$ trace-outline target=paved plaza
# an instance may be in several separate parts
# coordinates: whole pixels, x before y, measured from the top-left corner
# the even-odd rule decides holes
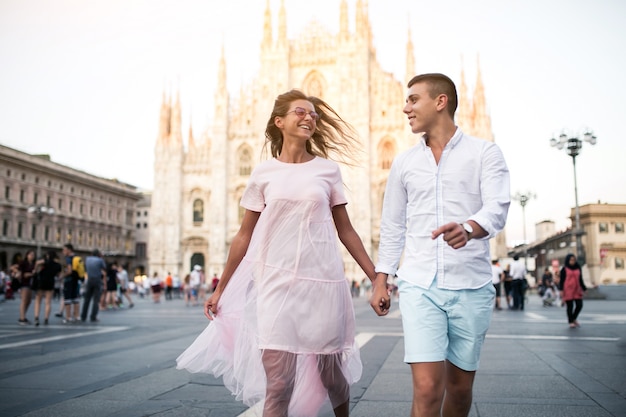
[[[56,417],[81,416],[97,417],[104,416],[127,417],[151,416],[168,417],[250,417],[257,414],[234,399],[217,378],[175,370],[175,359],[193,340],[207,324],[200,306],[187,306],[180,298],[156,304],[147,299],[135,299],[135,308],[101,312],[98,324],[62,324],[61,320],[53,316],[48,326],[18,326],[19,300],[0,301],[0,416]],[[543,307],[537,295],[530,294],[526,310],[522,312],[504,310],[496,311],[483,351],[480,369],[476,378],[471,417],[535,417],[626,416],[626,300],[586,300],[580,319],[581,329],[568,329],[564,307]],[[364,368],[362,379],[351,387],[351,415],[357,417],[409,417],[411,403],[411,383],[409,366],[403,363],[403,344],[400,315],[395,302],[388,317],[377,318],[364,298],[356,298],[355,303],[358,336]],[[32,305],[28,317],[33,321]],[[331,416],[327,409],[322,416]]]

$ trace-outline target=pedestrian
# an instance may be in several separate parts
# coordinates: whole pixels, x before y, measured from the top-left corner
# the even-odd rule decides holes
[[[574,328],[581,327],[577,319],[583,307],[583,296],[587,289],[584,283],[581,269],[574,254],[568,254],[565,259],[564,265],[560,271],[560,277],[559,288],[561,291],[561,299],[565,301],[569,327]]]
[[[150,289],[152,293],[154,303],[159,303],[160,301],[162,286],[162,282],[160,278],[159,277],[157,272],[154,272],[153,276],[150,280]]]
[[[202,267],[199,265],[195,265],[190,273],[190,279],[189,283],[190,287],[190,301],[194,307],[195,306],[198,305],[198,301],[201,284],[201,273]]]
[[[495,294],[490,264],[489,240],[504,228],[510,203],[509,172],[500,149],[492,142],[467,135],[454,124],[454,115],[458,102],[455,84],[444,74],[422,74],[410,79],[404,112],[413,133],[423,134],[419,143],[396,157],[392,164],[385,189],[380,229],[379,261],[376,266],[377,276],[374,286],[374,303],[386,293],[384,283],[389,275],[398,277],[399,303],[403,323],[405,350],[404,361],[411,366],[413,386],[413,402],[411,416],[467,416],[471,406],[473,381],[479,364],[480,352],[492,315]]]
[[[64,267],[62,274],[64,278],[63,289],[63,298],[65,314],[64,324],[77,322],[79,319],[80,301],[79,294],[80,293],[79,284],[84,278],[85,273],[82,258],[74,253],[74,249],[72,243],[68,243],[63,246],[62,252],[64,256]]]
[[[133,308],[134,304],[132,299],[130,295],[131,292],[129,282],[129,278],[128,273],[124,265],[120,264],[118,266],[117,280],[118,279],[120,294],[121,294],[120,299],[122,296],[126,298],[129,304],[128,308]]]
[[[190,273],[189,273],[185,275],[183,282],[183,291],[185,303],[186,306],[189,306],[192,300],[191,278],[191,277]]]
[[[18,323],[21,325],[26,325],[31,323],[26,317],[32,298],[32,292],[31,285],[33,276],[35,272],[36,258],[34,250],[28,250],[25,255],[23,260],[19,264],[17,268],[20,288],[20,306]]]
[[[173,280],[172,274],[169,271],[165,279],[165,299],[168,300],[172,300]]]
[[[106,270],[106,298],[105,303],[108,310],[114,309],[118,309],[117,291],[118,285],[118,266],[116,261],[109,264]]]
[[[508,309],[512,309],[512,278],[510,274],[510,270],[511,266],[510,264],[506,264],[505,268],[503,270],[504,277],[503,282],[506,300]]]
[[[330,155],[349,156],[355,141],[351,128],[321,99],[307,96],[295,89],[277,96],[265,133],[273,158],[257,165],[240,200],[245,210],[241,226],[233,240],[224,270],[214,293],[205,303],[205,315],[213,322],[177,360],[179,369],[223,374],[225,386],[249,405],[263,398],[263,416],[316,416],[323,403],[330,402],[336,416],[347,416],[349,412],[349,385],[359,378],[362,368],[355,339],[355,320],[350,291],[337,241],[337,236],[368,277],[374,279],[374,266],[349,220],[339,164],[326,158]],[[383,314],[379,305],[377,313]]]
[[[94,249],[91,255],[85,259],[85,264],[87,279],[85,284],[83,304],[81,314],[81,321],[85,323],[89,309],[91,303],[90,322],[98,322],[99,305],[103,290],[107,284],[107,269],[105,261],[102,258],[102,254],[98,249]]]
[[[518,255],[515,255],[511,264],[510,273],[512,279],[511,283],[511,287],[513,302],[512,310],[524,310],[526,285],[526,275],[527,271],[524,263],[520,260]]]
[[[502,310],[500,305],[501,291],[501,282],[504,276],[504,273],[502,269],[499,265],[498,259],[494,259],[492,262],[492,282],[494,286],[495,290],[495,306],[494,306],[496,310]]]
[[[538,293],[541,295],[544,307],[552,306],[559,301],[560,295],[556,285],[555,286],[553,275],[549,268],[550,267],[546,267],[542,276],[540,288],[542,288],[542,292]]]
[[[48,325],[51,308],[52,299],[56,280],[62,270],[62,266],[59,264],[57,255],[55,251],[50,251],[45,254],[43,259],[37,261],[38,276],[35,289],[34,322],[37,327],[40,323],[39,319],[42,297],[44,300],[44,325]]]

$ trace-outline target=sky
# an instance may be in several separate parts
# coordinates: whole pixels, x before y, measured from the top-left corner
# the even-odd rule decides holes
[[[224,47],[229,91],[234,95],[253,80],[259,67],[259,53],[266,0],[0,0],[0,144],[30,153],[50,155],[53,161],[102,177],[113,178],[149,191],[153,186],[153,155],[159,120],[159,111],[164,90],[180,92],[185,133],[191,124],[196,136],[210,125],[219,58]],[[459,83],[462,68],[470,91],[474,88],[478,65],[481,71],[495,141],[502,149],[511,172],[511,192],[532,195],[524,209],[513,199],[506,228],[507,243],[514,245],[535,239],[535,223],[554,220],[557,231],[570,227],[569,214],[575,204],[573,159],[563,150],[550,147],[549,139],[564,133],[574,137],[591,128],[598,141],[594,147],[586,143],[576,160],[579,204],[602,203],[626,204],[625,146],[620,131],[626,93],[626,2],[619,0],[369,0],[369,12],[377,58],[384,69],[404,81],[408,28],[415,48],[416,73],[443,72]],[[314,19],[334,34],[339,27],[339,0],[285,0],[289,38],[300,36],[306,24]],[[270,0],[275,31],[280,0]],[[350,24],[353,30],[356,0],[348,0]]]

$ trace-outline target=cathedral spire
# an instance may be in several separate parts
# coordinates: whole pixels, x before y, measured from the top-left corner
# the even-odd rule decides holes
[[[487,111],[487,107],[485,95],[485,90],[482,78],[479,56],[477,54],[477,78],[474,92],[473,103],[473,113],[472,117],[475,130],[477,136],[493,141],[493,133],[491,129],[491,120]]]
[[[484,87],[481,73],[479,56],[477,56],[477,75],[473,98],[473,116],[475,123],[478,123],[480,118],[484,117],[486,114],[486,103],[484,91]]]
[[[272,33],[271,16],[270,1],[268,0],[266,2],[266,7],[264,17],[264,21],[263,38],[262,42],[261,49],[270,49],[272,45]]]
[[[182,123],[181,110],[180,95],[180,91],[177,91],[176,96],[176,101],[172,109],[171,116],[171,127],[170,144],[177,147],[182,147]]]
[[[409,23],[408,32],[408,39],[406,49],[406,66],[405,87],[415,74],[415,68],[414,47],[412,41],[412,37],[411,32],[410,25]]]
[[[277,41],[279,46],[287,46],[287,31],[286,16],[286,12],[284,2],[284,0],[281,0],[281,3],[279,13],[279,18],[278,37]]]
[[[170,134],[170,118],[171,108],[168,102],[165,90],[164,88],[162,96],[162,102],[160,112],[160,116],[159,131],[157,140],[157,144],[163,144],[167,143],[168,138]]]
[[[339,37],[341,40],[345,40],[349,38],[349,34],[348,11],[347,0],[342,0],[340,6],[340,24]]]
[[[196,147],[195,141],[193,135],[191,120],[191,116],[190,118],[190,123],[188,135],[188,148],[190,151]]]
[[[458,96],[459,94],[458,101],[459,99],[456,121],[457,125],[463,130],[470,134],[473,130],[472,115],[472,111],[468,95],[467,87],[465,79],[465,70],[463,57],[461,57],[461,70],[459,87]]]
[[[222,42],[221,55],[218,70],[218,90],[225,90],[227,86],[227,82],[226,65],[224,45]]]

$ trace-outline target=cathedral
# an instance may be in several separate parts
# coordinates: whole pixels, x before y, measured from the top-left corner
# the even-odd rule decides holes
[[[272,156],[264,145],[264,130],[276,96],[293,88],[324,99],[355,129],[362,145],[357,166],[341,165],[350,218],[372,258],[376,263],[383,194],[389,169],[395,155],[415,144],[419,137],[411,132],[402,109],[405,101],[406,83],[416,74],[414,52],[410,31],[406,47],[406,75],[402,82],[381,68],[376,56],[366,0],[356,0],[353,31],[349,30],[350,19],[346,0],[339,2],[339,33],[329,33],[314,21],[293,39],[287,38],[287,13],[282,0],[275,32],[268,0],[266,7],[260,53],[260,69],[253,81],[236,96],[227,91],[227,64],[222,51],[214,93],[213,125],[197,140],[190,127],[185,142],[181,122],[181,105],[179,97],[169,97],[164,93],[160,113],[159,131],[155,147],[154,174],[154,190],[152,195],[148,249],[149,273],[185,275],[197,264],[203,266],[207,275],[221,274],[232,239],[236,233],[243,215],[239,202],[254,165]],[[457,86],[460,100],[455,122],[467,133],[493,142],[493,136],[480,71],[470,98],[462,69]],[[361,281],[363,273],[346,251],[344,255],[346,276]],[[506,257],[505,237],[501,232],[491,243],[492,257]]]

